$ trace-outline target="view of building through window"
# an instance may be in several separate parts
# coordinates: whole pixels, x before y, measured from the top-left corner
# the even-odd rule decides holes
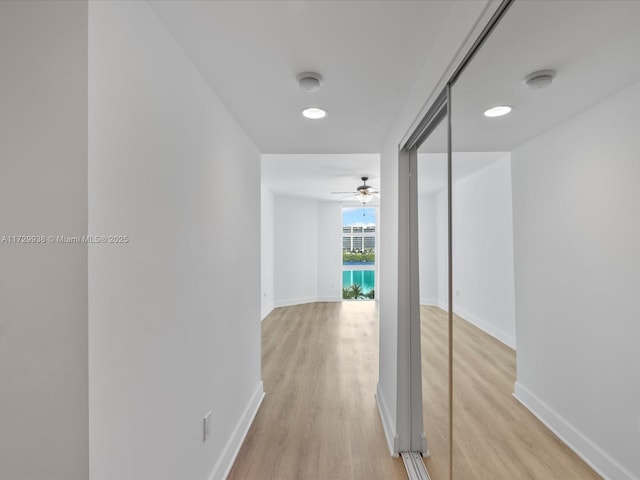
[[[375,263],[376,241],[376,209],[370,207],[360,208],[343,208],[342,244],[343,260],[342,277],[343,299],[373,299],[375,295]]]

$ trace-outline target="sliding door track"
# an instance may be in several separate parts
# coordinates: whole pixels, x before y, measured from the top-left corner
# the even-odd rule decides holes
[[[418,452],[401,452],[400,454],[404,463],[407,473],[409,480],[431,480],[422,459],[422,455]]]

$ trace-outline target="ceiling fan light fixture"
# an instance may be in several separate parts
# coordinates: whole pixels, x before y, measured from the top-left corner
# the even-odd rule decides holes
[[[362,176],[361,179],[363,182],[363,184],[356,187],[355,191],[349,192],[345,191],[341,192],[330,192],[337,194],[345,194],[349,193],[350,195],[340,200],[358,201],[364,206],[365,206],[376,197],[379,197],[380,193],[377,189],[371,186],[366,183],[369,177]]]
[[[374,198],[372,194],[365,194],[361,193],[358,197],[358,200],[364,205],[365,205]]]
[[[306,118],[311,119],[321,119],[327,116],[327,111],[321,108],[315,107],[308,107],[310,108],[306,108],[302,111],[302,115]]]

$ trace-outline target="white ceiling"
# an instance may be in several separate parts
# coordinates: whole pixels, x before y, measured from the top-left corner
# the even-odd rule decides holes
[[[294,196],[324,201],[342,201],[346,205],[360,205],[353,198],[349,199],[349,194],[334,194],[330,192],[355,192],[357,186],[362,184],[360,177],[365,176],[369,177],[367,184],[379,189],[380,181],[379,155],[375,154],[313,155],[271,155],[267,154],[262,157],[262,177],[263,183],[271,192],[281,195]],[[374,198],[369,205],[379,205],[379,198]]]
[[[354,190],[363,175],[371,177],[369,185],[380,186],[378,155],[348,155],[378,152],[454,3],[449,1],[194,1],[150,0],[155,11],[263,153],[296,155],[265,155],[263,162],[263,181],[275,193],[327,200],[343,198],[328,192]],[[463,176],[484,167],[510,150],[640,79],[640,1],[559,0],[552,2],[517,0],[453,88],[452,116],[455,152],[499,152],[494,155],[459,155],[456,169]],[[558,71],[552,86],[536,91],[527,89],[521,81],[529,72],[550,67]],[[319,92],[311,94],[300,91],[295,80],[296,73],[309,70],[321,72],[326,82]],[[314,122],[300,117],[301,108],[314,105],[328,109],[328,118]],[[514,111],[507,116],[490,120],[482,116],[484,109],[497,104],[513,105]],[[445,151],[446,139],[442,128],[419,151],[436,153]],[[422,169],[421,173],[431,171],[432,179],[422,186],[433,191],[441,180],[435,162]]]
[[[572,117],[618,91],[640,80],[640,1],[621,1],[566,0],[552,2],[516,1],[452,89],[453,151],[470,152],[509,151]],[[557,75],[550,87],[538,90],[531,90],[523,84],[524,77],[531,72],[543,69],[556,69]],[[483,117],[484,110],[494,105],[510,105],[515,109],[507,116],[496,118]],[[438,152],[446,147],[446,138],[443,129],[420,150]]]
[[[385,139],[455,2],[449,0],[431,1],[330,1],[195,1],[151,0],[151,4],[165,25],[263,153],[379,153]],[[324,76],[324,84],[319,92],[311,93],[300,91],[295,76],[302,71],[317,71]],[[302,117],[300,111],[307,106],[319,106],[329,111],[324,120],[311,121]]]
[[[516,1],[452,89],[453,175],[456,181],[497,161],[520,145],[561,123],[618,91],[640,80],[640,28],[640,1],[585,1],[572,0],[554,2]],[[433,193],[446,188],[446,129],[442,123],[419,149],[419,188],[421,193]],[[558,73],[551,86],[538,90],[531,90],[523,84],[524,76],[540,69],[555,69]],[[494,105],[511,105],[514,109],[511,114],[498,118],[485,118],[483,111]]]

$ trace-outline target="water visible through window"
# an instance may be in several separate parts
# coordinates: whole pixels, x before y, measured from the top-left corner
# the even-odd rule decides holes
[[[376,209],[369,207],[363,208],[343,208],[342,237],[342,298],[350,300],[375,299],[376,245],[377,241],[376,222]]]

